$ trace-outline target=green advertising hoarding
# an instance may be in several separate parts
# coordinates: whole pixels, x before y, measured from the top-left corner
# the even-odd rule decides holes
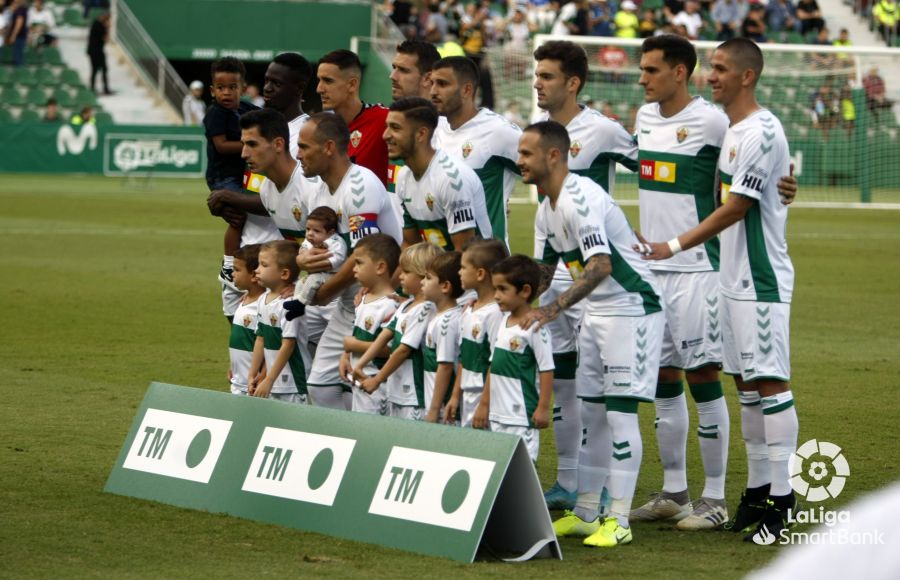
[[[203,177],[206,169],[206,142],[201,128],[180,126],[82,125],[35,123],[11,123],[0,126],[4,139],[0,140],[0,171],[42,173],[85,173],[115,176],[134,175],[148,175],[164,177]]]
[[[220,513],[467,562],[472,562],[481,544],[514,560],[561,556],[537,477],[523,443],[513,436],[291,404],[153,382],[140,407],[104,490],[109,492]]]

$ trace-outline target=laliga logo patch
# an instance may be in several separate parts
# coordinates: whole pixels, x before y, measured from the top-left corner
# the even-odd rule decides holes
[[[349,228],[351,232],[356,232],[365,221],[365,217],[361,215],[355,215],[350,217],[348,221],[349,223]]]
[[[354,147],[358,147],[361,141],[362,135],[362,131],[356,130],[351,133],[350,138],[351,143]]]
[[[285,429],[266,427],[260,440],[242,486],[243,491],[256,493],[329,506],[333,505],[356,443],[356,440]]]
[[[122,468],[208,484],[233,422],[200,416],[148,408],[139,427],[123,464]]]
[[[496,464],[490,461],[394,446],[384,467],[369,508],[369,513],[399,519],[464,531],[470,531]]]

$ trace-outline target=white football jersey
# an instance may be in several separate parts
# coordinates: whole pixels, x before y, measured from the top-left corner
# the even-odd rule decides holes
[[[261,296],[257,300],[253,300],[246,303],[240,303],[234,314],[229,341],[229,345],[231,380],[231,385],[241,391],[246,392],[248,388],[248,380],[253,350],[255,345],[258,316],[258,307]]]
[[[308,213],[305,209],[304,201],[312,192],[321,185],[321,181],[318,177],[308,178],[304,177],[302,167],[298,162],[295,167],[290,179],[284,189],[279,191],[274,182],[264,177],[259,187],[259,194],[263,205],[282,236],[286,239],[302,242],[305,236],[305,224]]]
[[[639,151],[639,183],[640,229],[643,236],[650,240],[668,240],[694,228],[715,210],[717,203],[716,180],[716,165],[729,122],[725,113],[700,97],[694,97],[690,104],[677,114],[667,118],[661,115],[658,103],[645,104],[638,112],[635,130]],[[719,241],[716,237],[699,246],[680,253],[667,260],[650,262],[651,270],[685,272],[695,272],[719,270]]]
[[[424,388],[424,401],[426,411],[430,408],[434,391],[436,374],[439,363],[450,363],[455,367],[459,358],[459,345],[460,323],[463,307],[455,306],[433,316],[428,324],[423,348]],[[447,390],[447,395],[452,392],[453,386],[452,378]]]
[[[396,405],[424,407],[424,383],[422,346],[429,321],[434,311],[434,304],[428,300],[415,304],[410,300],[399,306],[388,326],[394,334],[391,343],[392,352],[402,344],[408,346],[413,352],[388,378],[386,384],[388,401]]]
[[[491,349],[503,314],[495,301],[477,308],[474,301],[466,305],[461,316],[460,327],[460,353],[459,360],[462,368],[461,377],[461,389],[471,391],[482,391],[484,384],[484,378],[489,367]]]
[[[483,187],[475,172],[460,160],[437,150],[421,179],[417,180],[408,166],[401,167],[396,184],[396,191],[402,203],[404,227],[418,230],[423,239],[448,251],[462,249],[453,247],[451,235],[473,229],[477,236],[487,239],[492,237],[491,224],[488,217]]]
[[[509,313],[505,313],[499,325],[490,361],[490,390],[489,419],[506,425],[532,426],[531,419],[539,400],[539,391],[538,372],[554,371],[553,352],[550,334],[546,328],[533,325],[527,330],[522,328],[517,324],[508,325]]]
[[[794,284],[794,269],[787,250],[786,231],[788,208],[782,204],[777,184],[780,177],[789,174],[790,164],[788,144],[780,121],[768,110],[760,109],[728,129],[721,151],[718,165],[722,202],[731,194],[740,194],[756,201],[742,220],[723,231],[721,235],[721,265],[720,282],[723,294],[733,299],[790,303]]]
[[[367,342],[374,342],[383,328],[387,326],[397,308],[396,302],[390,297],[386,296],[367,301],[365,297],[356,309],[352,336],[359,340]],[[365,367],[365,375],[374,376],[387,360],[386,358],[377,358]],[[350,357],[354,368],[360,356],[354,352]]]
[[[298,317],[291,321],[286,320],[283,304],[285,299],[279,296],[267,303],[271,291],[267,291],[258,301],[258,316],[257,335],[263,338],[266,369],[270,374],[284,339],[295,339],[295,349],[288,362],[281,370],[273,384],[271,392],[276,394],[291,393],[307,394],[306,379],[311,360],[307,347],[307,336],[304,317]]]
[[[488,215],[492,228],[494,237],[508,242],[507,207],[518,173],[516,162],[518,155],[518,144],[522,131],[519,127],[487,108],[480,108],[475,116],[455,130],[451,129],[443,116],[434,134],[433,143],[436,148],[459,158],[476,172],[483,186]]]
[[[304,113],[288,122],[289,130],[289,137],[290,141],[289,146],[289,150],[292,158],[296,160],[299,149],[299,134],[302,127],[309,118],[308,114]]]
[[[586,312],[611,316],[640,316],[661,310],[659,292],[654,277],[647,264],[632,248],[637,239],[623,212],[598,184],[588,178],[570,173],[565,180],[555,207],[551,207],[550,198],[545,198],[538,207],[535,223],[535,244],[534,256],[538,261],[549,264],[563,263],[574,281],[580,277],[589,258],[601,254],[609,255],[613,271],[585,298]]]

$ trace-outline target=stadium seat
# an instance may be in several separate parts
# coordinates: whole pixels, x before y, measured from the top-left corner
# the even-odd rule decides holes
[[[95,7],[90,9],[87,19],[87,24],[90,25],[98,17],[102,14],[109,11],[109,8],[99,7]]]
[[[0,123],[8,123],[13,121],[12,115],[7,108],[3,107],[0,110]]]
[[[0,85],[4,85],[8,83],[10,76],[9,71],[11,70],[7,67],[0,67]]]
[[[71,6],[66,8],[63,15],[63,23],[70,26],[79,27],[83,27],[87,25],[87,22],[82,15],[81,9]]]
[[[61,87],[54,91],[53,96],[57,101],[60,107],[70,108],[74,107],[76,103],[70,92],[66,89]]]
[[[42,122],[42,115],[37,111],[33,109],[25,109],[20,112],[19,118],[19,122]]]
[[[89,89],[85,88],[81,88],[76,92],[75,100],[79,106],[89,105],[97,107],[97,98],[93,91]]]
[[[17,87],[8,87],[3,91],[1,100],[5,107],[9,107],[24,106],[26,103],[25,97],[21,93]]]
[[[80,78],[78,74],[75,70],[66,68],[68,69],[63,70],[59,77],[60,81],[65,84],[72,87],[81,87],[83,86]]]
[[[46,104],[47,100],[47,95],[44,88],[40,87],[33,87],[26,92],[26,100],[27,104],[35,106],[42,106]]]
[[[11,84],[22,87],[27,87],[36,86],[38,83],[33,71],[30,67],[19,67],[14,70],[11,76]]]
[[[59,49],[56,47],[48,46],[43,49],[42,55],[42,59],[45,64],[53,65],[58,66],[64,64]]]
[[[37,80],[40,85],[48,87],[54,87],[60,84],[60,81],[50,68],[43,67],[37,70],[35,75]]]
[[[106,125],[110,125],[114,124],[114,120],[111,114],[107,112],[103,111],[97,111],[94,115],[97,124]]]

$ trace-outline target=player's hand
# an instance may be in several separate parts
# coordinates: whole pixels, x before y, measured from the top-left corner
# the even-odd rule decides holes
[[[259,374],[254,375],[250,374],[248,378],[248,395],[253,395],[256,389],[257,384],[261,379]]]
[[[368,378],[368,375],[365,374],[363,367],[359,366],[353,368],[352,375],[352,379],[360,382]]]
[[[230,206],[225,206],[222,210],[221,217],[231,226],[237,228],[243,227],[247,217],[245,213]]]
[[[781,199],[781,203],[784,205],[789,205],[793,202],[798,190],[797,181],[794,175],[794,164],[790,163],[790,175],[781,177],[778,182],[778,188]]]
[[[533,425],[538,429],[543,429],[548,427],[550,423],[549,418],[549,410],[545,408],[538,407],[533,414],[532,419]]]
[[[444,411],[443,422],[447,424],[453,424],[456,422],[456,418],[459,404],[459,399],[452,396],[445,406]]]
[[[472,426],[477,429],[486,429],[488,426],[488,421],[489,411],[488,406],[482,398],[482,400],[474,411]]]
[[[272,386],[272,381],[265,379],[259,383],[254,391],[252,396],[262,398],[267,398],[271,392]]]
[[[425,416],[424,421],[431,423],[437,423],[439,419],[440,414],[439,409],[429,409]]]
[[[556,301],[539,308],[534,309],[527,313],[519,323],[520,327],[527,330],[532,324],[537,323],[537,330],[546,324],[557,318],[561,312],[561,309]]]
[[[672,252],[667,243],[661,243],[647,242],[645,243],[633,245],[633,249],[640,254],[643,260],[663,260],[672,257]]]
[[[353,384],[353,369],[350,358],[350,354],[348,352],[344,352],[341,356],[339,363],[339,375],[341,379],[349,383]]]
[[[227,199],[229,192],[226,190],[214,190],[208,195],[207,202],[208,209],[212,215],[217,217],[222,215],[222,211],[227,205]]]
[[[332,268],[329,260],[332,256],[332,253],[326,249],[320,248],[312,248],[299,251],[296,260],[299,269],[311,273],[325,272]]]
[[[379,387],[381,383],[377,379],[376,377],[368,377],[361,381],[360,382],[360,386],[366,393],[371,394],[375,392]]]

